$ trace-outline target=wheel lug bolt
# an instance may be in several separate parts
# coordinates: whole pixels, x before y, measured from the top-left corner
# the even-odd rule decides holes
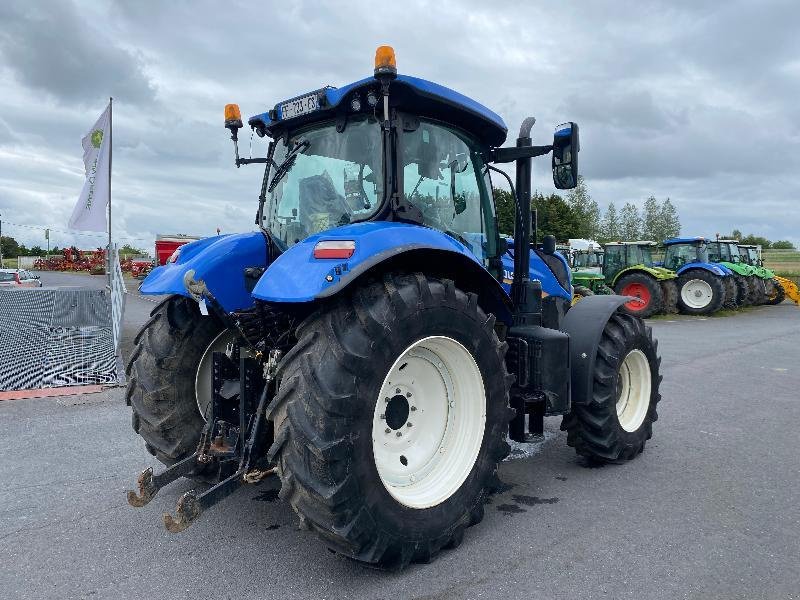
[[[450,400],[449,405],[451,408],[455,406],[455,402]]]
[[[407,392],[406,395],[407,399],[408,398],[412,397],[412,393],[411,392]]]
[[[406,422],[408,423],[406,424],[408,428],[410,428],[414,425],[410,422]]]
[[[380,414],[380,417],[379,417],[381,420],[385,420],[386,416],[385,414]]]
[[[417,410],[416,406],[411,406],[410,408],[410,412],[411,410],[412,412]]]
[[[385,431],[386,435],[387,434],[391,433],[391,429],[390,428],[386,428]]]
[[[398,431],[396,433],[396,437],[400,437],[402,436],[402,432]]]
[[[389,397],[385,397],[385,400],[384,398],[385,403],[389,403],[390,399]]]
[[[401,393],[401,389],[400,388],[396,388],[396,392],[397,394]]]

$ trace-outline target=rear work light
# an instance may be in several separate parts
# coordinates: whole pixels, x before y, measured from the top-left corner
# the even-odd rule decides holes
[[[314,258],[319,259],[348,259],[354,254],[355,248],[355,242],[351,240],[327,240],[325,241],[320,241],[315,245],[313,253]]]

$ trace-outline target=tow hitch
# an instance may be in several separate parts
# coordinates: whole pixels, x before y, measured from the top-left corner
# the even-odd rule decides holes
[[[256,483],[277,472],[275,467],[264,463],[272,432],[264,415],[274,392],[274,376],[281,354],[278,350],[271,351],[262,371],[257,360],[239,354],[238,346],[223,352],[213,352],[213,390],[210,414],[196,450],[193,454],[155,475],[152,468],[144,469],[137,479],[137,491],[127,490],[127,502],[134,507],[142,507],[149,503],[163,487],[178,479],[213,467],[218,469],[222,479],[200,495],[193,490],[186,492],[178,499],[175,518],[167,512],[162,516],[167,531],[175,533],[185,530],[204,512],[230,495],[243,485]]]

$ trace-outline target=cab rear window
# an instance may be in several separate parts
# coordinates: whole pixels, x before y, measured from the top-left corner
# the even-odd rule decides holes
[[[15,277],[13,273],[10,273],[0,272],[0,281],[15,281]]]

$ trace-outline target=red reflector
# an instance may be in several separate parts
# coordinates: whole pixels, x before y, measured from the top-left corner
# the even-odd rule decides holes
[[[351,240],[329,240],[318,242],[315,246],[313,253],[314,258],[319,259],[348,259],[354,254],[355,248],[355,242]]]

